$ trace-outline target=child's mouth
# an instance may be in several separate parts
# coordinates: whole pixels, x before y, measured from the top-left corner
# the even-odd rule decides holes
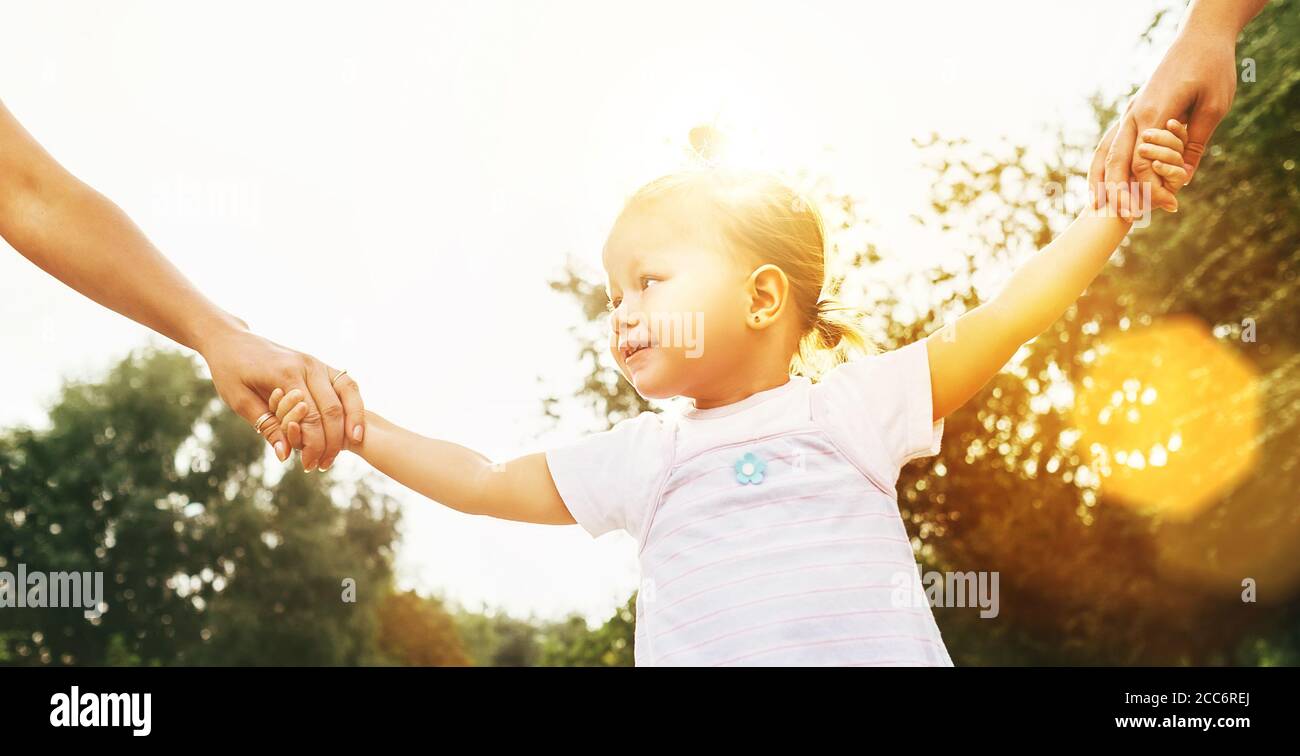
[[[624,362],[630,364],[630,360],[636,355],[647,351],[653,347],[653,344],[637,345],[630,344],[623,348],[623,354]]]
[[[625,362],[630,362],[633,357],[646,351],[650,349],[650,347],[635,347],[629,352],[625,358]]]

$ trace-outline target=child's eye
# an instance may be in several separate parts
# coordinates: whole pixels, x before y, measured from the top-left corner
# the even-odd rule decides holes
[[[641,285],[642,290],[649,288],[650,284],[659,282],[661,280],[654,277],[648,276],[641,276],[639,280]],[[606,305],[606,310],[610,312],[614,311],[621,303],[621,298],[611,298]]]

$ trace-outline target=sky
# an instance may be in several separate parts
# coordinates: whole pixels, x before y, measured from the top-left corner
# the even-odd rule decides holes
[[[1149,73],[1158,57],[1138,40],[1161,3],[1154,0],[931,2],[526,2],[189,3],[0,0],[0,99],[59,162],[118,204],[209,297],[273,340],[316,355],[356,377],[370,408],[411,429],[505,459],[565,442],[591,426],[591,418],[566,417],[554,428],[541,417],[542,396],[570,392],[581,380],[570,333],[578,311],[546,284],[572,257],[598,271],[603,238],[626,195],[656,176],[679,167],[688,129],[715,121],[729,130],[755,167],[810,171],[861,199],[887,244],[942,256],[945,242],[908,219],[926,206],[930,179],[911,140],[934,132],[992,146],[1000,140],[1040,144],[1058,123],[1087,134],[1093,126],[1086,98],[1095,91],[1120,92]],[[593,539],[578,527],[535,526],[466,516],[402,490],[404,521],[398,564],[399,584],[478,608],[551,618],[578,611],[594,623],[606,619],[637,585],[635,543],[622,532]],[[96,377],[133,348],[170,342],[64,288],[0,242],[0,426],[41,425],[63,379]],[[360,460],[341,457],[334,474],[352,478],[369,472]]]

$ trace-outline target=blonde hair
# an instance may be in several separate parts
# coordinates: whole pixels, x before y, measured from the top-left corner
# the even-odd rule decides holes
[[[858,321],[862,311],[841,303],[822,291],[830,288],[826,263],[826,243],[823,219],[816,206],[782,180],[770,174],[712,167],[682,171],[661,177],[643,186],[627,201],[622,214],[654,207],[668,201],[681,203],[688,212],[708,212],[718,223],[722,238],[738,250],[748,253],[761,264],[770,263],[782,269],[789,280],[792,305],[802,322],[798,347],[790,359],[789,373],[816,379],[830,368],[846,359],[848,350],[873,351]]]

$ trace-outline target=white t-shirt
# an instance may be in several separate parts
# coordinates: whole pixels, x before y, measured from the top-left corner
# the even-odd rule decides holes
[[[621,528],[637,539],[642,583],[636,605],[635,656],[636,666],[953,665],[923,593],[916,561],[898,508],[895,487],[903,463],[938,453],[944,424],[932,421],[931,382],[924,340],[891,352],[836,366],[815,384],[802,376],[727,406],[672,415],[648,412],[546,454],[554,484],[577,522],[594,537]]]

